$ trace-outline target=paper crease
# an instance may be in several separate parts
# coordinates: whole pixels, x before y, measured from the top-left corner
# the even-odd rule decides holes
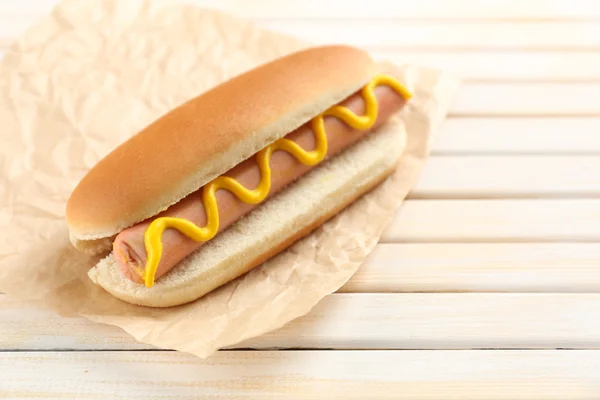
[[[205,358],[221,348],[251,345],[251,338],[279,328],[310,311],[323,298],[343,286],[370,253],[419,176],[429,154],[429,145],[446,117],[459,82],[447,73],[414,66],[382,64],[383,72],[393,73],[414,92],[414,97],[400,114],[394,129],[406,130],[407,148],[394,175],[309,236],[237,280],[192,303],[168,309],[152,309],[125,304],[91,283],[85,272],[101,258],[83,255],[71,247],[64,218],[64,205],[72,189],[89,168],[122,141],[174,107],[217,84],[259,64],[310,45],[304,41],[268,31],[216,11],[164,1],[63,0],[52,13],[27,30],[8,51],[0,65],[0,169],[0,291],[24,300],[35,301],[63,316],[82,316],[97,322],[118,326],[137,340],[163,349],[175,349]]]

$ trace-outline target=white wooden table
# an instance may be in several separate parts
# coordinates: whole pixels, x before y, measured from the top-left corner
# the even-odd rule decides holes
[[[138,344],[118,329],[77,318],[62,318],[0,295],[0,398],[152,399],[157,398],[296,398],[575,399],[600,398],[600,6],[589,0],[486,1],[474,0],[377,0],[336,2],[332,0],[271,1],[198,1],[259,21],[261,25],[319,42],[341,41],[362,46],[396,62],[418,62],[458,72],[466,79],[422,177],[369,260],[341,291],[328,297],[307,316],[278,331],[243,344],[258,350],[232,349],[205,360]],[[0,49],[55,4],[55,0],[0,1]]]

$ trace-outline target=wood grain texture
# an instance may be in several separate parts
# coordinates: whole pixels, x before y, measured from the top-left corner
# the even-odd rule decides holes
[[[306,315],[295,320],[280,329],[235,345],[231,348],[275,349],[286,348],[332,349],[432,349],[517,348],[546,349],[560,348],[579,349],[600,348],[600,293],[418,293],[384,294],[366,293],[358,294],[339,293],[328,296]],[[119,329],[90,322],[82,318],[62,318],[40,308],[0,296],[0,345],[2,350],[119,350],[144,349],[153,347],[135,342],[131,337]]]
[[[432,155],[509,155],[513,154],[526,155],[577,155],[600,154],[600,117],[576,118],[483,118],[450,118],[445,121],[442,127],[442,131],[437,137],[432,148]]]
[[[0,293],[0,355],[2,350],[18,350],[22,349],[37,350],[92,350],[97,349],[110,350],[133,349],[148,349],[153,347],[136,342],[133,338],[117,327],[92,322],[84,318],[66,318],[46,310],[42,304],[21,301]]]
[[[409,198],[439,199],[458,198],[505,198],[590,197],[600,197],[600,157],[596,155],[592,156],[492,156],[460,155],[458,156],[436,156],[429,158],[419,182],[410,193]]]
[[[487,83],[462,84],[451,109],[451,116],[542,116],[546,117],[591,116],[600,116],[600,83],[558,84],[530,83],[516,83],[512,84],[500,83],[491,84]]]
[[[382,242],[553,242],[574,242],[578,241],[593,242],[600,241],[600,226],[597,222],[600,218],[600,199],[521,199],[507,200],[503,199],[485,200],[411,200],[405,201],[382,236]]]
[[[517,348],[540,349],[565,348],[600,348],[600,311],[593,311],[600,307],[600,294],[450,294],[336,294],[328,297],[316,306],[311,312],[278,330],[240,344],[241,347],[272,348],[290,347],[295,348],[377,349],[432,349]]]
[[[592,293],[600,291],[600,246],[595,243],[409,243],[405,244],[379,244],[349,281],[338,291],[343,293],[360,292],[523,292],[588,292]]]
[[[3,378],[0,396],[23,399],[55,398],[98,399],[172,399],[191,398],[214,399],[399,399],[487,399],[491,400],[520,399],[584,400],[597,398],[600,387],[600,353],[596,351],[488,351],[342,351],[222,352],[206,360],[172,352],[128,352],[0,353],[0,374]]]
[[[330,295],[307,315],[278,330],[238,345],[261,349],[300,347],[303,351],[223,351],[206,360],[175,352],[151,351],[153,347],[137,343],[120,329],[77,318],[62,318],[40,307],[0,296],[0,398],[154,399],[181,398],[293,398],[544,399],[597,399],[600,387],[600,269],[600,195],[598,187],[600,134],[600,6],[586,0],[483,1],[478,0],[368,1],[350,0],[343,2],[312,0],[295,2],[224,0],[183,0],[187,3],[213,7],[253,20],[267,28],[294,34],[317,43],[342,42],[360,45],[396,63],[417,63],[454,72],[466,79],[421,178],[365,265],[338,293]],[[24,30],[51,9],[58,0],[0,1],[0,54]],[[470,350],[499,347],[511,350]]]
[[[445,51],[405,51],[401,50],[377,51],[371,52],[377,60],[388,60],[398,65],[413,64],[444,70],[455,74],[466,82],[592,82],[600,80],[600,51],[511,51],[507,50],[483,51],[459,51],[451,48]]]

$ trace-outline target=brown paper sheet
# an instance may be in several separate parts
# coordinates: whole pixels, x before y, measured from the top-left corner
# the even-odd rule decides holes
[[[72,249],[63,217],[65,202],[78,180],[102,156],[157,117],[186,100],[224,80],[264,62],[308,45],[300,40],[259,29],[253,25],[213,11],[161,1],[121,0],[65,1],[16,41],[0,64],[0,228],[0,291],[27,300],[66,316],[81,315],[98,322],[119,326],[139,341],[161,348],[174,349],[207,358],[215,351],[278,328],[307,312],[321,299],[341,287],[360,266],[418,178],[427,157],[429,143],[445,117],[458,85],[457,79],[442,72],[409,66],[388,66],[414,93],[414,98],[399,115],[401,122],[391,128],[407,130],[408,146],[395,174],[380,186],[306,238],[248,274],[193,303],[169,309],[152,309],[134,306],[114,298],[90,282],[85,273],[96,261]]]

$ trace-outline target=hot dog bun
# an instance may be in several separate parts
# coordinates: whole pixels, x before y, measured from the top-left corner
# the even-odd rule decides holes
[[[370,80],[376,71],[376,66],[367,53],[355,48],[346,46],[324,46],[309,49],[275,60],[236,77],[189,101],[158,119],[105,157],[86,174],[74,190],[66,205],[66,218],[72,242],[78,249],[94,253],[109,249],[113,236],[123,229],[157,214],[257,152],[356,91]]]
[[[389,122],[350,148],[313,169],[300,179],[291,184],[276,196],[263,204],[200,248],[159,280],[150,288],[132,282],[124,277],[116,266],[112,253],[88,272],[90,279],[116,297],[134,304],[155,307],[168,307],[190,302],[241,275],[276,254],[295,241],[309,233],[346,206],[378,184],[396,169],[398,160],[405,148],[405,133],[395,122]]]

